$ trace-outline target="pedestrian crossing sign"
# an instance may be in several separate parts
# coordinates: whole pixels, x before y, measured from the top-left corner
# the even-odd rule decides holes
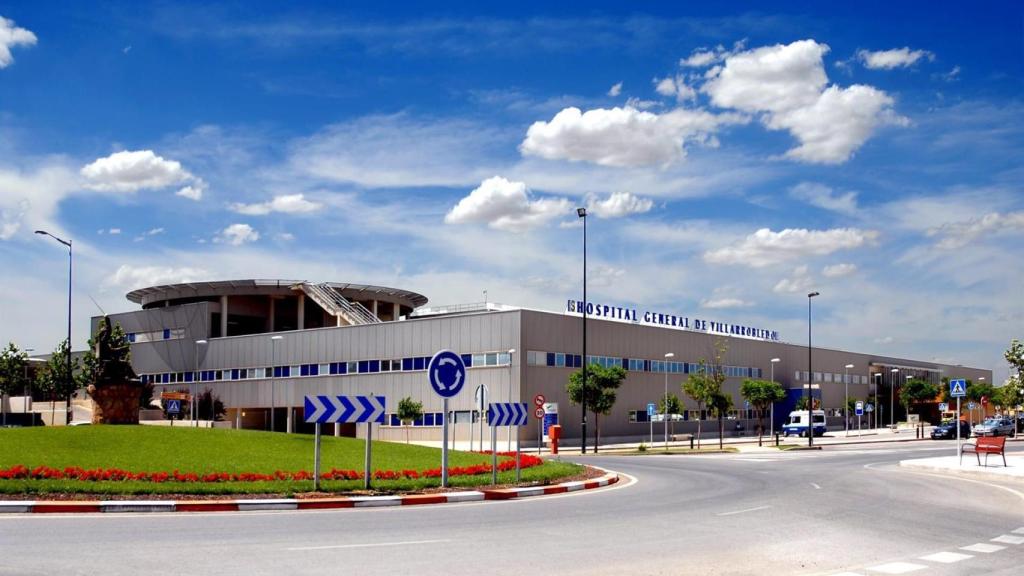
[[[966,396],[966,381],[962,379],[949,380],[950,390],[950,396],[955,398],[958,397],[962,397]]]

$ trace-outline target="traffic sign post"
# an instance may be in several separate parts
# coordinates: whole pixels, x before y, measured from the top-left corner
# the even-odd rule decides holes
[[[431,386],[436,393],[443,398],[443,407],[444,417],[442,425],[442,433],[443,437],[441,470],[442,474],[442,487],[448,487],[449,474],[448,469],[448,399],[455,396],[461,391],[466,379],[466,370],[465,365],[460,356],[449,350],[440,350],[432,357],[428,365],[428,379]]]
[[[332,423],[336,426],[341,423],[366,423],[366,431],[364,465],[364,489],[369,489],[371,485],[372,472],[371,468],[372,458],[371,444],[372,440],[372,426],[374,422],[381,424],[384,420],[386,402],[384,397],[372,396],[336,396],[319,395],[304,397],[304,408],[305,422],[315,424],[314,454],[314,492],[319,489],[321,423]]]
[[[483,415],[487,404],[488,392],[487,385],[481,384],[475,388],[474,398],[476,402],[476,408],[479,414],[479,449],[483,451],[483,440],[484,428]],[[473,451],[473,438],[474,434],[472,421],[470,427],[470,451]]]
[[[655,413],[656,405],[653,403],[647,403],[647,415],[649,423],[650,429],[650,442],[653,446],[653,416]]]
[[[544,411],[543,407],[537,406],[534,411],[534,416],[538,422],[538,445],[537,443],[538,456],[542,454],[543,438],[543,427]]]
[[[966,379],[952,379],[949,381],[950,391],[950,396],[956,398],[957,402],[956,421],[957,455],[962,457],[962,448],[960,431],[961,403],[961,398],[966,396]],[[968,403],[969,408],[973,409],[973,403]]]
[[[864,413],[865,406],[863,401],[856,401],[855,406],[855,413],[857,417],[858,421],[858,437],[861,436],[861,418]]]
[[[525,403],[490,403],[487,413],[488,423],[491,427],[492,449],[492,484],[497,484],[496,428],[500,426],[516,427],[517,436],[516,465],[516,483],[521,479],[519,438],[518,437],[519,427],[526,425],[528,421],[528,411]]]

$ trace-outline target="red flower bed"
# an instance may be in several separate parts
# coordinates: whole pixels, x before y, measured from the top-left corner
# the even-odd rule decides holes
[[[138,481],[160,483],[170,481],[196,483],[279,481],[304,481],[313,479],[313,473],[303,470],[292,472],[278,470],[272,473],[260,473],[248,472],[238,473],[216,472],[200,474],[175,470],[171,472],[134,472],[113,468],[84,469],[79,467],[54,468],[43,466],[30,469],[22,465],[16,465],[6,469],[0,468],[0,480],[32,479],[90,481]],[[420,471],[408,469],[398,471],[392,470],[375,470],[372,478],[379,480],[389,480],[431,478],[441,478],[441,467]],[[364,473],[355,470],[333,469],[320,475],[322,480],[361,480]],[[461,476],[487,474],[491,471],[490,464],[480,464],[475,466],[449,468],[449,476]],[[503,452],[497,454],[503,458],[498,464],[499,471],[515,470],[515,452]],[[529,468],[543,464],[543,459],[522,453],[520,459],[521,468]]]

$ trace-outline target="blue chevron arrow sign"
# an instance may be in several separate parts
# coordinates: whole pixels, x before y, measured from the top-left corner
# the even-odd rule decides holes
[[[526,403],[490,403],[488,409],[488,421],[491,426],[525,426],[528,422],[528,415]]]
[[[319,395],[317,396],[306,396],[304,400],[304,406],[305,422],[310,423],[383,423],[385,411],[385,397],[371,396],[335,396]]]

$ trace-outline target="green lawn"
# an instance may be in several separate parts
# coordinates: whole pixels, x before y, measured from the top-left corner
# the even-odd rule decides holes
[[[145,426],[81,426],[0,429],[0,469],[20,464],[32,468],[38,466],[122,469],[137,472],[179,471],[200,473],[229,472],[313,471],[313,435],[271,433],[258,431]],[[172,482],[92,482],[61,480],[0,480],[0,494],[83,492],[101,494],[187,493],[192,494],[268,493],[283,494],[312,491],[312,481],[194,483]],[[425,470],[440,467],[440,449],[389,442],[373,442],[373,470]],[[321,472],[334,468],[363,471],[364,440],[326,436],[322,440]],[[522,471],[523,481],[544,483],[581,473],[581,468],[572,464],[553,461]],[[439,479],[421,478],[374,482],[374,488],[383,492],[417,490],[439,486]],[[459,467],[490,463],[489,455],[450,451],[449,467]],[[362,489],[362,481],[323,481],[321,489],[332,492],[344,492]],[[491,484],[488,474],[451,477],[452,486],[475,486]],[[499,483],[513,483],[514,472],[499,473]]]

